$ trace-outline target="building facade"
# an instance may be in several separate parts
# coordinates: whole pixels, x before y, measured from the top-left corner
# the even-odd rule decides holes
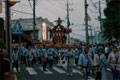
[[[80,45],[81,42],[80,39],[70,37],[70,44],[75,45]]]
[[[47,18],[43,19],[42,17],[38,17],[37,19],[36,17],[36,23],[35,32],[35,36],[41,43],[45,37],[46,41],[47,40],[51,41],[50,34],[51,33],[47,31],[48,27],[52,27],[55,25],[51,22],[49,22],[49,20]],[[13,20],[11,21],[11,25],[13,28],[17,20],[19,20],[20,24],[21,24],[25,34],[27,34],[31,36],[33,36],[33,19],[31,18],[23,18],[25,19],[20,18],[20,19]],[[44,22],[45,25],[43,25]]]

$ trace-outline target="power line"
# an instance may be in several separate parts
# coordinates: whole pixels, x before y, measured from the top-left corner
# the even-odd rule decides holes
[[[28,0],[28,2],[32,10],[33,10],[32,4],[31,4],[30,0]]]
[[[56,4],[55,2],[51,1],[49,1],[49,4],[55,4],[52,6],[56,6],[56,7],[61,9],[65,9],[65,8],[61,6]],[[41,2],[39,1],[37,2],[41,4]],[[49,6],[45,5],[43,6],[47,6],[47,7]]]
[[[64,8],[60,6],[58,6],[59,4],[57,5],[57,7],[60,7],[62,9]],[[55,1],[50,1],[50,3],[53,3],[54,2],[55,3]],[[72,19],[77,20],[72,16]],[[73,14],[73,12],[72,13]],[[59,1],[58,1],[59,2]],[[56,5],[56,4],[55,5]],[[77,14],[78,15],[78,14]]]
[[[91,2],[92,3],[88,5],[95,7],[93,8],[99,8],[95,5],[98,4],[99,6],[99,1],[94,3],[92,0],[90,0]],[[107,3],[103,0],[101,2],[101,4]]]
[[[73,32],[71,34],[77,35],[78,36],[85,37],[85,36],[78,34],[77,34]]]
[[[14,11],[25,14],[34,15],[31,13],[29,13],[17,10],[13,9],[10,10]],[[3,8],[5,8],[4,6]]]
[[[66,9],[60,5],[55,3],[55,1],[50,1],[50,3],[52,3],[58,7],[62,9]]]
[[[89,8],[88,9],[89,11],[93,13],[98,13],[100,12],[96,12]],[[103,12],[102,14],[104,14]]]
[[[96,12],[89,8],[88,9],[89,11],[93,13],[98,13],[100,12]]]
[[[49,3],[56,5],[58,7],[62,9],[64,9],[64,7],[59,4],[58,3],[56,4],[55,2],[59,2],[60,3],[61,1],[60,0],[43,0],[48,2],[49,1]],[[42,0],[39,0],[39,2],[42,1]],[[63,2],[63,1],[62,1]],[[57,4],[58,4],[58,5]]]
[[[52,11],[48,8],[51,8],[49,6],[51,6],[50,3],[48,3],[44,4],[39,1],[38,2],[41,6],[42,7],[43,7],[44,10],[41,12],[45,11],[49,12],[49,14],[51,14],[54,15],[52,14],[57,15],[56,12]],[[39,9],[36,11],[41,11]],[[46,10],[45,8],[46,8],[48,9]],[[57,8],[56,6],[55,8]],[[42,5],[43,5],[44,6],[42,6]],[[60,8],[59,7],[59,9],[60,9]],[[46,6],[46,5],[47,5],[47,6]]]

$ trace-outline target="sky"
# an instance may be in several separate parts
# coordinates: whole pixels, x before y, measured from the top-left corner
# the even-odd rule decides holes
[[[54,23],[55,20],[59,17],[64,20],[63,25],[65,26],[67,25],[66,20],[66,14],[67,16],[66,8],[67,8],[66,6],[67,0],[36,0],[36,17],[40,17],[40,16],[44,18],[48,18],[49,21]],[[68,0],[69,2],[69,4],[74,4],[69,6],[70,9],[73,9],[73,11],[70,11],[70,20],[71,24],[74,24],[69,27],[72,28],[71,38],[72,37],[79,39],[83,41],[85,41],[85,25],[82,25],[85,23],[84,20],[85,15],[84,10],[85,12],[84,7],[84,0]],[[11,17],[12,19],[27,18],[32,18],[32,6],[33,2],[34,1],[30,0],[30,4],[28,0],[19,0],[21,1],[12,7],[11,8],[11,13],[16,12],[16,15],[12,15]],[[88,13],[91,19],[91,21],[89,21],[89,25],[91,25],[95,27],[99,27],[99,25],[100,25],[98,20],[97,19],[99,15],[98,1],[100,0],[87,0],[89,5],[88,8]],[[105,0],[101,0],[101,4],[102,18],[104,18],[104,14],[103,11],[105,7],[106,3],[105,4]],[[5,6],[4,1],[2,7],[3,7],[3,11],[4,12],[0,13],[0,17],[5,17]],[[15,10],[25,12],[25,13],[22,13],[14,11],[12,10]],[[31,14],[24,14],[26,13],[30,13]],[[31,6],[29,5],[31,4]],[[90,32],[89,33],[90,35]]]

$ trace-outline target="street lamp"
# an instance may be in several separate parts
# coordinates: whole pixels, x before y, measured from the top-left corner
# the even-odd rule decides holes
[[[16,12],[14,12],[11,14],[12,16],[16,15]]]
[[[16,1],[9,1],[9,5],[10,3],[9,7],[11,7],[15,5],[17,3],[21,1],[18,0]]]

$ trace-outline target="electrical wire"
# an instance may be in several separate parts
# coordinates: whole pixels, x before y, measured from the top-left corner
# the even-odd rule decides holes
[[[28,2],[32,10],[33,10],[32,4],[31,4],[30,0],[28,0]]]
[[[48,3],[47,1],[46,4],[44,4],[39,1],[38,2],[40,5],[44,5],[40,7],[43,7],[44,11],[49,12],[49,14],[52,14],[53,16],[58,14],[56,14],[56,11],[55,10],[58,10],[58,9],[65,10],[60,8],[59,6],[54,5],[55,6],[55,9],[52,11],[49,9],[52,4],[52,3]],[[47,8],[47,11],[44,9]],[[38,11],[40,11],[39,9]],[[61,14],[60,12],[59,14]],[[46,5],[47,5],[47,6]],[[43,6],[44,6],[44,7]]]
[[[25,14],[32,15],[34,14],[26,12],[25,12],[13,9],[10,9],[13,11]],[[5,8],[4,6],[3,8]]]
[[[92,0],[88,0],[92,3],[88,5],[91,7],[92,7],[96,8],[94,9],[99,8],[95,5],[99,4],[99,1],[94,3]],[[101,4],[107,3],[103,0],[101,2]]]

